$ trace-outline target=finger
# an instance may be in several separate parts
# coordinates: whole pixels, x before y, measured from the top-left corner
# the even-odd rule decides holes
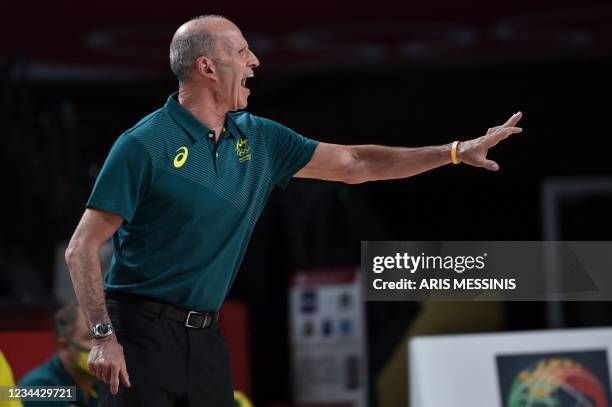
[[[100,356],[97,361],[98,369],[99,379],[108,384],[108,365],[104,357]]]
[[[499,169],[499,165],[494,161],[486,159],[485,159],[479,164],[483,167],[488,170],[493,171],[498,171]]]
[[[97,377],[97,366],[93,361],[89,361],[88,363],[88,367],[90,371],[93,375]]]
[[[120,377],[122,381],[123,384],[128,387],[132,387],[129,379],[129,375],[126,364],[125,359],[125,357],[122,361],[122,368],[120,373]]]
[[[104,378],[104,382],[110,385],[111,383],[112,377],[112,373],[113,365],[109,363],[109,364],[106,365],[105,370]]]
[[[119,386],[119,373],[120,369],[115,365],[112,365],[110,371],[110,390],[112,395],[113,395],[117,394]]]
[[[519,111],[509,118],[507,122],[502,125],[502,127],[514,127],[522,117],[522,112]]]
[[[104,362],[100,363],[98,363],[96,374],[97,378],[105,383],[109,383],[106,380],[106,369],[104,365]]]
[[[88,366],[91,372],[100,380],[102,380],[102,373],[100,364],[97,360],[95,361],[90,361],[88,364]]]
[[[90,354],[89,359],[87,362],[87,368],[88,366],[90,372],[95,376],[98,377],[98,363],[95,356]]]
[[[126,387],[131,387],[131,384],[129,379],[129,375],[126,368],[125,363],[119,373],[119,377],[121,381],[122,384]]]
[[[104,363],[101,368],[102,372],[102,381],[107,384],[110,384],[110,373],[111,366],[105,363]]]
[[[487,144],[488,148],[493,147],[501,141],[509,137],[510,135],[515,134],[522,132],[522,128],[518,127],[506,127],[508,128],[503,128],[496,132],[488,136]]]

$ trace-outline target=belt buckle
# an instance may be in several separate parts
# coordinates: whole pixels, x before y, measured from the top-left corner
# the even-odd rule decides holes
[[[202,328],[206,322],[207,321],[207,317],[205,314],[204,318],[204,322],[202,326],[192,325],[189,324],[189,321],[192,314],[203,314],[203,313],[195,311],[189,311],[185,322],[185,326],[189,328]]]

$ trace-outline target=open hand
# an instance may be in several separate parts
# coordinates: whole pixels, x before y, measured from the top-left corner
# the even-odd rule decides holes
[[[502,125],[491,128],[490,127],[485,135],[475,139],[460,142],[457,149],[457,152],[459,160],[469,165],[485,168],[492,171],[497,171],[500,167],[496,162],[486,158],[489,149],[496,145],[502,140],[508,137],[512,134],[520,133],[523,129],[519,127],[515,127],[522,116],[522,112],[516,112],[507,122]]]

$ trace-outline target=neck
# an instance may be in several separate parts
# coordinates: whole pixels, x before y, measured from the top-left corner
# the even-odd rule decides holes
[[[228,110],[220,104],[218,98],[210,89],[206,88],[195,89],[187,85],[180,84],[178,98],[179,103],[207,127],[215,131],[217,137],[223,128]]]
[[[89,395],[97,378],[82,371],[70,361],[67,354],[60,352],[59,356],[63,366],[69,375],[74,381],[77,386],[83,391],[86,396],[90,396]]]

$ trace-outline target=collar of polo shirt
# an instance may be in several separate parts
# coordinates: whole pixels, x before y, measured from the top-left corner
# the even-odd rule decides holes
[[[165,108],[168,113],[180,126],[184,128],[192,139],[196,142],[202,139],[212,131],[181,105],[178,101],[178,92],[169,95]],[[235,138],[235,131],[227,124],[232,123],[235,127],[235,123],[227,115],[226,122],[224,129],[227,130],[221,135],[228,138]]]

